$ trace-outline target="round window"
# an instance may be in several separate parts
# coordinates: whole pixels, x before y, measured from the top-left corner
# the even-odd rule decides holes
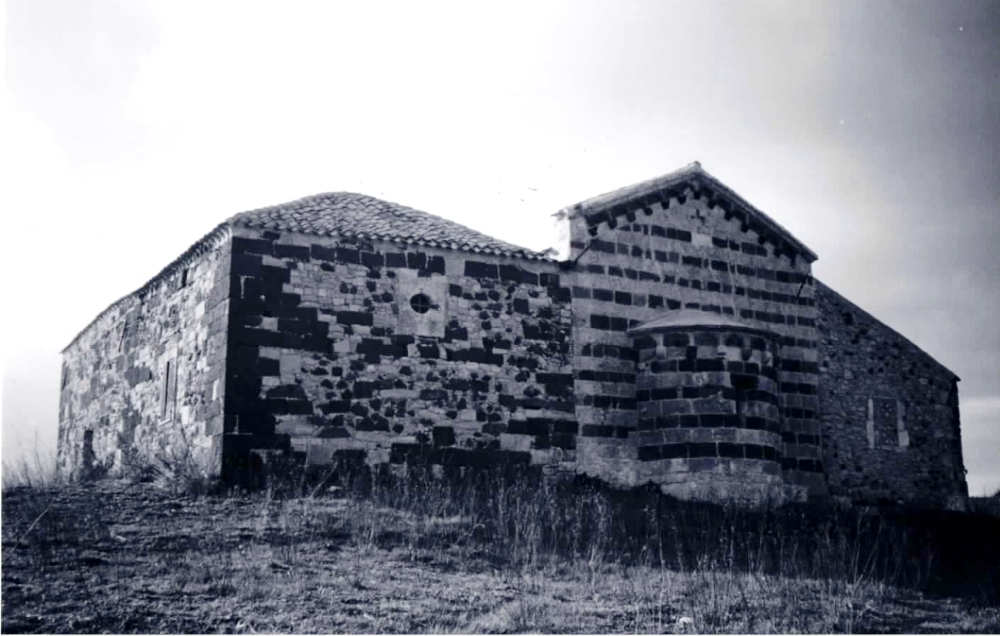
[[[425,294],[419,293],[410,298],[410,304],[414,311],[421,314],[428,312],[432,306],[431,299]]]

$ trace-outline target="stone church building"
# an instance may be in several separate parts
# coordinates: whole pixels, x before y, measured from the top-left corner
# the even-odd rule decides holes
[[[360,194],[329,193],[235,215],[212,230],[140,289],[109,306],[63,352],[59,432],[59,468],[68,474],[117,473],[137,462],[189,462],[208,475],[235,481],[282,455],[319,467],[340,459],[377,465],[431,464],[438,471],[503,464],[540,467],[545,472],[591,475],[623,487],[651,483],[680,498],[742,501],[824,499],[961,508],[967,495],[960,440],[957,377],[921,349],[810,275],[815,254],[777,223],[694,163],[673,173],[577,203],[555,215],[566,229],[569,250],[561,259],[508,244],[439,217]]]

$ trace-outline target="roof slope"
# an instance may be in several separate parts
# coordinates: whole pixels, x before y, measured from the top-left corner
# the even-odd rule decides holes
[[[823,300],[822,295],[828,295],[836,301],[848,306],[853,310],[861,314],[867,319],[898,338],[926,360],[945,372],[955,380],[960,382],[960,377],[953,371],[940,362],[905,336],[856,304],[818,279],[813,278],[816,284],[816,297],[818,310],[822,310],[822,303],[827,301]]]
[[[735,216],[741,219],[746,229],[752,229],[762,236],[787,250],[797,253],[810,262],[817,260],[816,254],[801,242],[785,228],[741,197],[727,186],[704,170],[699,162],[695,161],[679,170],[587,199],[563,209],[562,213],[572,218],[581,214],[585,217],[593,232],[599,223],[650,205],[655,202],[665,202],[672,196],[683,196],[684,191],[690,187],[697,194],[701,191],[707,191],[711,204],[722,206],[728,216]]]
[[[237,226],[336,237],[340,236],[382,240],[480,253],[487,253],[531,260],[553,260],[545,254],[504,242],[435,215],[366,195],[347,192],[332,192],[305,197],[294,201],[235,214],[218,225],[138,289],[113,302],[84,327],[63,350],[69,349],[99,319],[130,298],[144,295],[161,281],[228,236],[232,228]]]
[[[379,239],[466,251],[489,253],[538,260],[548,259],[545,255],[491,237],[449,220],[405,206],[362,194],[347,192],[333,192],[310,196],[290,202],[240,213],[230,218],[227,223],[254,228],[270,229],[329,236],[341,236]]]

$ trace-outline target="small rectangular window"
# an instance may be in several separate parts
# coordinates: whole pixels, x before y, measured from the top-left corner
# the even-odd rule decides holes
[[[85,476],[89,475],[94,468],[95,460],[95,456],[93,448],[93,431],[88,429],[84,431],[82,448],[81,449],[81,468]]]
[[[868,399],[868,419],[867,423],[869,447],[887,449],[908,447],[909,443],[908,434],[905,427],[904,407],[901,402],[893,398],[883,397],[873,397]]]

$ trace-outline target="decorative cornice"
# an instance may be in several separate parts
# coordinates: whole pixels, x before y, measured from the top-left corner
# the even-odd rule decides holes
[[[810,262],[816,261],[817,255],[778,223],[748,202],[703,169],[697,161],[677,171],[588,199],[563,209],[559,214],[567,218],[584,217],[590,236],[596,236],[602,223],[613,229],[624,218],[629,223],[634,222],[640,213],[648,216],[652,214],[652,207],[658,204],[668,210],[673,201],[683,204],[689,198],[702,198],[710,209],[716,207],[721,208],[727,220],[735,218],[740,221],[742,232],[753,230],[758,236],[758,242],[774,244],[776,254],[785,254],[793,259],[800,256]]]

